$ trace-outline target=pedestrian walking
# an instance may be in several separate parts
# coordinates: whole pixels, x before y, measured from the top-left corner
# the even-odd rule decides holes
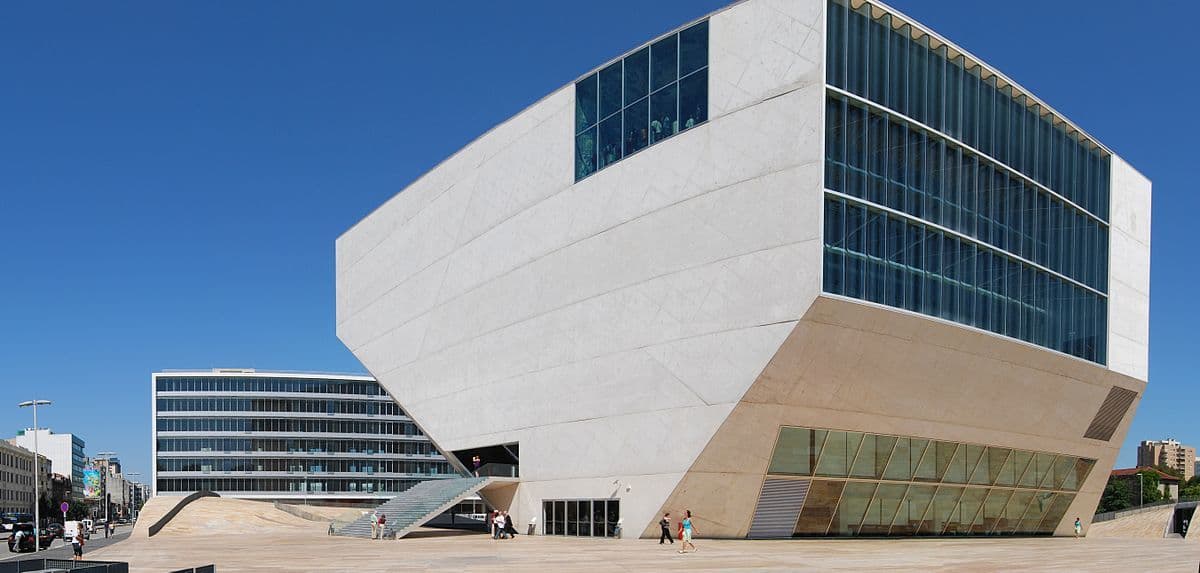
[[[475,454],[472,458],[474,469],[474,473],[475,477],[479,477],[479,470],[481,466],[481,457]]]
[[[331,536],[334,535],[335,528],[334,527],[334,522],[330,522],[328,528],[327,535]]]
[[[1074,523],[1074,534],[1077,539],[1082,533],[1082,525],[1081,520],[1078,516]]]
[[[494,510],[491,514],[491,528],[492,538],[498,540],[502,531],[503,523],[500,512],[498,510]]]
[[[110,536],[111,530],[111,526],[110,522],[106,521],[105,524],[105,537],[107,540]]]
[[[686,553],[686,549],[690,545],[693,551],[697,551],[697,547],[692,542],[693,536],[696,532],[692,520],[692,516],[690,510],[685,510],[685,516],[681,523],[682,527],[682,536],[680,553]]]
[[[379,538],[382,539],[385,537],[385,533],[386,523],[387,519],[386,514],[381,513],[379,516],[378,522]]]
[[[669,541],[672,545],[675,543],[670,531],[670,513],[666,512],[663,516],[659,523],[661,530],[660,539],[659,543],[663,545],[665,541]]]
[[[73,556],[73,560],[78,561],[82,559],[84,542],[83,532],[80,530],[72,540]]]
[[[518,532],[515,528],[513,518],[508,512],[504,512],[504,523],[505,533],[508,539],[515,539]]]
[[[370,521],[372,533],[371,534],[371,539],[375,540],[378,536],[379,531],[378,522],[378,516],[377,512],[373,510],[370,517]]]

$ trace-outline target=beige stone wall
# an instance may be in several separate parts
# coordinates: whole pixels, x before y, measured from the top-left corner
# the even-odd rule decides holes
[[[1134,412],[1132,407],[1109,442],[1083,438],[1086,429],[1113,384],[1143,393],[1145,383],[1075,358],[955,324],[858,301],[822,296],[803,318],[664,505],[663,511],[690,508],[698,517],[698,526],[710,537],[745,537],[780,425],[850,430],[938,439],[1084,456],[1098,460],[1056,533],[1069,534],[1076,515],[1088,525]],[[644,534],[654,535],[654,524],[648,524]]]

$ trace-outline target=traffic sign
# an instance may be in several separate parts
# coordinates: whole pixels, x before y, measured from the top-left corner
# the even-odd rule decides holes
[[[62,513],[67,513],[69,509],[69,504],[65,501],[61,503],[60,508]]]

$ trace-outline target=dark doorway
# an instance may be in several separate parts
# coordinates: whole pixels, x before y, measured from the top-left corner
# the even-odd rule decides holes
[[[1171,533],[1179,533],[1182,537],[1186,537],[1191,527],[1196,506],[1190,507],[1176,507],[1174,514],[1174,518],[1172,522],[1172,529]]]
[[[519,477],[519,443],[510,443],[454,451],[453,454],[472,475],[496,477]]]

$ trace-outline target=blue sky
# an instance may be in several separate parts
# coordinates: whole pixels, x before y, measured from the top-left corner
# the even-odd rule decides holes
[[[43,425],[84,436],[89,452],[116,450],[128,469],[149,474],[149,374],[158,369],[228,367],[359,372],[362,368],[334,335],[333,248],[335,237],[425,171],[480,134],[576,76],[651,37],[723,5],[725,1],[609,1],[602,6],[557,2],[169,2],[7,2],[0,6],[0,387],[0,434],[9,435],[31,422],[14,404],[37,395],[56,402],[43,412]],[[1188,353],[1195,351],[1197,259],[1191,218],[1200,207],[1189,173],[1199,121],[1187,98],[1200,87],[1185,56],[1199,52],[1194,33],[1168,3],[1141,4],[1015,0],[1000,8],[969,2],[895,0],[892,4],[1005,72],[1119,153],[1154,181],[1151,383],[1118,463],[1131,466],[1135,440],[1170,436],[1200,446]]]

